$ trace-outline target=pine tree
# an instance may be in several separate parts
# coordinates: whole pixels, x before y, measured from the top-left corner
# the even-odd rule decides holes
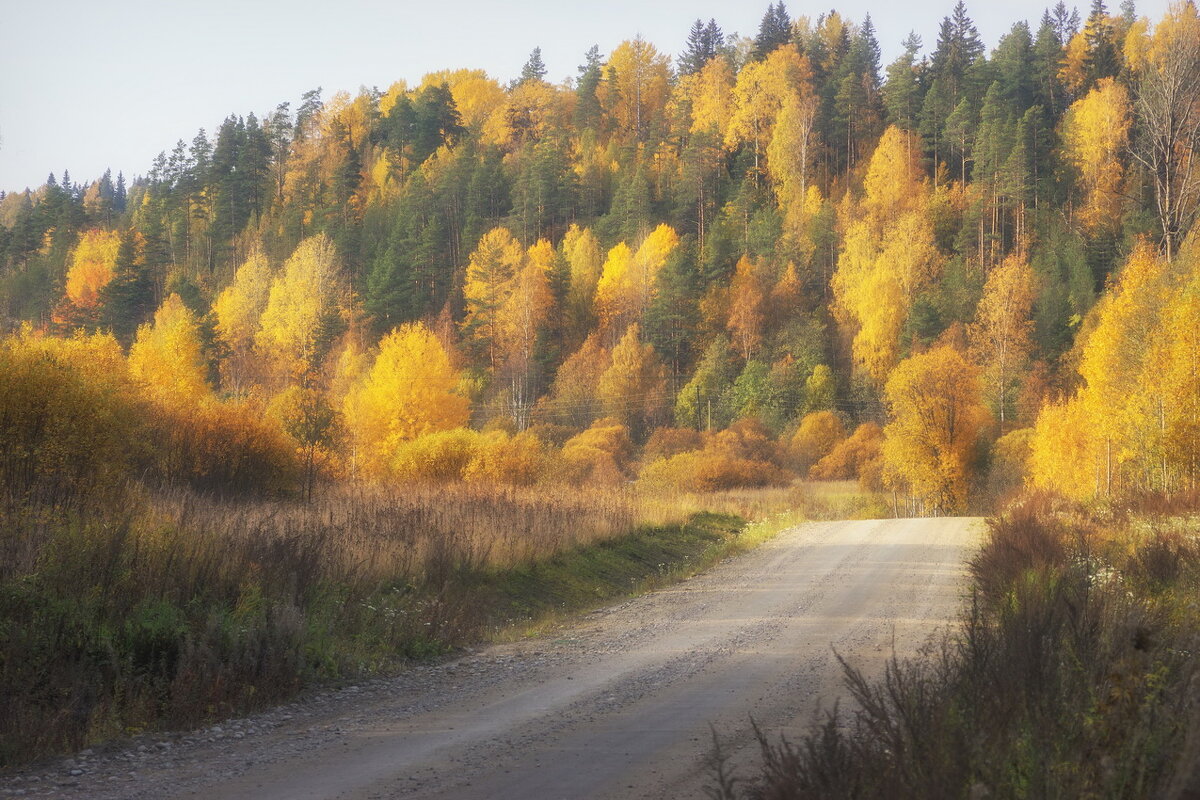
[[[915,59],[921,47],[921,38],[911,31],[903,43],[904,53],[887,67],[887,79],[882,88],[883,101],[886,108],[889,122],[903,129],[911,131],[917,130],[921,101],[921,67]]]
[[[950,17],[944,18],[940,27],[937,45],[931,61],[931,70],[934,77],[943,80],[950,103],[956,106],[961,95],[966,89],[968,71],[984,53],[984,46],[975,25],[968,15],[963,0],[958,0]]]

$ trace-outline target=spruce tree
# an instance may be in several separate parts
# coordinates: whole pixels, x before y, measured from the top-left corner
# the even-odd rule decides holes
[[[911,31],[903,43],[904,53],[887,67],[887,79],[882,88],[883,97],[889,123],[910,131],[917,130],[921,99],[920,66],[915,59],[921,47],[921,38]]]
[[[688,35],[685,51],[679,58],[679,72],[684,75],[690,75],[699,72],[709,60],[716,56],[721,50],[724,44],[724,34],[712,18],[706,25],[698,17],[693,24]]]
[[[1084,28],[1084,34],[1087,45],[1085,65],[1089,86],[1104,78],[1117,76],[1121,68],[1121,58],[1118,47],[1117,36],[1108,17],[1107,10],[1103,0],[1093,0],[1092,8]]]
[[[576,84],[577,103],[575,113],[576,127],[581,130],[598,128],[602,119],[603,111],[597,93],[602,77],[603,60],[598,46],[593,45],[585,54],[585,63],[578,68],[580,74]]]
[[[759,60],[763,59],[778,47],[791,41],[791,21],[783,2],[779,2],[769,6],[760,24],[759,31],[754,43],[754,59]]]
[[[101,316],[102,324],[110,329],[116,338],[127,346],[131,343],[139,326],[151,318],[156,306],[153,279],[143,258],[139,257],[136,244],[137,235],[131,230],[122,232],[112,279],[102,288],[100,295],[103,305]]]
[[[531,82],[544,82],[547,71],[543,61],[540,47],[535,47],[532,51],[526,63],[523,67],[517,83],[519,85]]]

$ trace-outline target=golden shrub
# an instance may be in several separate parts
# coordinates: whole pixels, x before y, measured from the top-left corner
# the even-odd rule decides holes
[[[860,476],[864,467],[880,457],[883,439],[883,431],[877,423],[867,422],[859,426],[851,436],[836,444],[828,454],[810,468],[808,477],[819,480],[853,479]]]
[[[391,474],[398,479],[417,482],[445,482],[461,480],[477,456],[484,434],[465,428],[455,428],[450,430],[428,433],[400,444],[396,449],[391,464]]]
[[[153,417],[149,424],[154,466],[160,478],[169,483],[186,483],[197,489],[226,493],[289,493],[298,487],[301,474],[300,463],[294,442],[258,401],[208,402],[187,406],[156,405]]]
[[[557,459],[557,453],[533,434],[526,431],[511,437],[501,431],[480,435],[474,457],[464,473],[464,479],[527,486],[540,481],[551,469]]]
[[[789,453],[799,470],[806,471],[830,453],[836,445],[845,439],[847,434],[840,418],[831,411],[819,411],[808,414],[802,419],[798,428],[789,443]]]
[[[790,479],[784,471],[769,462],[740,457],[726,450],[707,449],[682,453],[659,459],[647,465],[640,474],[639,482],[649,488],[696,492],[708,492],[736,488],[752,488],[777,485],[786,485]]]
[[[19,503],[71,504],[115,496],[134,465],[141,416],[136,395],[126,379],[120,347],[110,335],[80,336],[69,339],[38,338],[27,333],[0,343],[0,492]]]
[[[628,469],[634,449],[628,428],[613,418],[605,418],[595,422],[591,427],[570,439],[564,444],[561,454],[563,461],[562,477],[569,482],[576,483],[616,484],[628,479]]]
[[[675,428],[661,427],[654,430],[643,448],[642,457],[643,463],[651,463],[661,458],[665,458],[686,452],[702,449],[705,443],[705,437],[701,432],[690,428]]]

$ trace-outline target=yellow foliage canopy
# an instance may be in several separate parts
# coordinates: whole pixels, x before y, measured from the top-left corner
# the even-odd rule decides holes
[[[131,348],[128,361],[130,373],[149,396],[166,406],[192,405],[212,395],[207,380],[207,368],[201,343],[199,323],[177,294],[171,294],[155,314],[153,324],[142,325]]]
[[[272,359],[283,375],[294,374],[308,367],[315,356],[322,323],[335,311],[338,289],[339,262],[333,242],[323,233],[302,241],[285,263],[280,274],[272,282],[255,341],[257,348]]]
[[[758,275],[758,270],[748,256],[742,256],[737,263],[735,273],[730,288],[730,304],[727,325],[733,337],[734,343],[745,361],[749,359],[761,343],[765,320],[764,297],[763,287]]]
[[[405,442],[431,432],[451,429],[465,425],[469,417],[468,400],[455,393],[459,377],[440,341],[422,323],[402,325],[381,341],[378,354],[370,370],[351,390],[344,401],[344,411],[348,429],[356,445],[359,464],[366,474],[381,475],[388,471],[401,445]]]
[[[726,135],[734,106],[732,92],[735,80],[732,69],[724,56],[718,55],[708,61],[697,74],[680,79],[680,91],[690,99],[692,120],[690,129],[692,133],[712,133],[722,140]]]
[[[599,88],[598,95],[606,110],[616,121],[619,128],[631,138],[641,140],[651,121],[658,118],[666,104],[670,93],[670,77],[669,58],[639,36],[621,43],[609,57],[604,79]]]
[[[655,297],[658,275],[680,242],[675,230],[666,224],[660,224],[647,236],[635,254],[623,241],[609,251],[596,287],[596,306],[598,315],[604,327],[610,330],[620,331],[625,324],[639,320]]]
[[[1200,333],[1200,261],[1193,246],[1183,248],[1175,261],[1169,263],[1146,241],[1135,247],[1114,286],[1095,308],[1089,320],[1092,327],[1081,347],[1080,372],[1086,384],[1066,403],[1045,407],[1039,416],[1032,444],[1032,483],[1080,498],[1139,490],[1168,490],[1195,486],[1200,471],[1196,456],[1200,439]]]
[[[661,415],[668,401],[666,372],[651,344],[640,342],[640,326],[634,322],[626,331],[623,337],[613,349],[609,368],[601,375],[596,392],[606,415],[626,423],[647,423]]]
[[[961,511],[966,507],[971,462],[978,437],[990,418],[981,398],[980,371],[956,350],[947,346],[940,346],[903,361],[891,375],[884,390],[892,419],[885,428],[884,456],[892,473],[930,506],[944,512]]]
[[[853,348],[854,359],[878,384],[883,382],[899,358],[899,334],[908,317],[913,297],[936,277],[942,263],[928,215],[929,191],[916,162],[920,148],[909,141],[910,135],[892,126],[885,132],[870,162],[864,184],[863,201],[848,208],[847,229],[832,282],[835,298],[835,311],[840,321],[854,331]]]
[[[997,409],[1002,431],[1006,417],[1006,408],[1010,390],[1021,369],[1025,366],[1032,348],[1033,319],[1032,313],[1035,296],[1034,274],[1028,262],[1020,255],[1014,254],[1007,257],[988,277],[983,294],[976,311],[976,320],[970,330],[972,352],[978,363],[984,365],[985,377],[993,406]]]
[[[1067,158],[1077,169],[1085,197],[1078,216],[1088,229],[1112,229],[1119,224],[1124,172],[1121,156],[1128,143],[1130,126],[1130,104],[1128,92],[1123,85],[1110,78],[1104,78],[1083,98],[1074,103],[1067,111],[1062,124],[1063,145]]]
[[[94,309],[98,304],[100,291],[113,278],[120,242],[120,232],[94,229],[83,233],[71,256],[71,261],[66,280],[66,296],[78,308],[84,310]]]

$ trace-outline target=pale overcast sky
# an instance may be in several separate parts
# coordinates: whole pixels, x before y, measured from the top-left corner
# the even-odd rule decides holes
[[[0,0],[0,190],[39,186],[51,171],[60,176],[65,167],[77,183],[97,177],[108,167],[129,177],[146,172],[154,156],[181,138],[190,142],[200,126],[212,133],[228,114],[265,113],[284,100],[296,107],[300,93],[321,85],[325,99],[341,88],[354,92],[360,85],[386,87],[399,78],[414,82],[427,72],[443,68],[480,67],[505,83],[517,74],[534,46],[540,46],[552,80],[574,76],[586,50],[595,43],[606,53],[638,33],[669,54],[679,54],[693,19],[714,17],[726,33],[754,34],[769,0],[605,0],[580,4],[563,0],[437,0],[377,2],[366,0],[208,0]],[[832,6],[856,22],[869,12],[877,27],[885,64],[899,53],[901,40],[911,29],[921,35],[928,52],[934,44],[939,21],[950,12],[954,1],[841,0]],[[1048,0],[1014,0],[1004,3],[972,1],[967,6],[990,50],[1015,21],[1026,19],[1035,27]],[[830,5],[787,2],[790,15],[816,17]],[[1167,0],[1140,0],[1138,13],[1156,19],[1166,8]]]

